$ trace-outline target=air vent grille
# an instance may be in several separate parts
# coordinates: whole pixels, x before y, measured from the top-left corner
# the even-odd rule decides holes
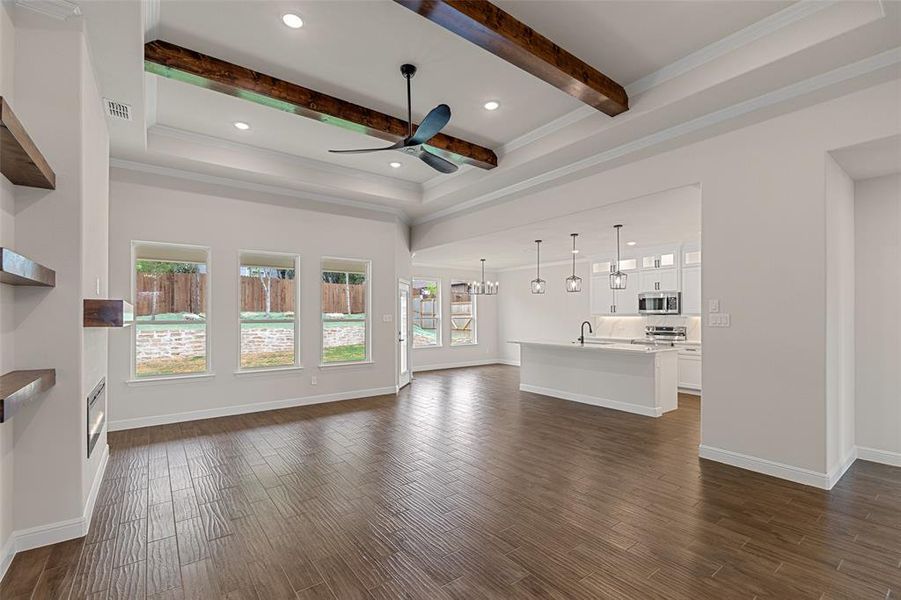
[[[130,121],[132,120],[131,109],[130,105],[119,102],[106,98],[104,98],[104,102],[106,113],[110,118],[115,119]]]

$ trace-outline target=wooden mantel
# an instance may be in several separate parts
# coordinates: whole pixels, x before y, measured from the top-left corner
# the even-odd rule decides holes
[[[56,181],[55,174],[48,163],[13,112],[5,99],[0,96],[0,172],[11,182],[16,185],[46,189],[55,189]]]
[[[118,328],[130,326],[134,320],[134,309],[130,303],[121,299],[83,299],[83,327],[102,327],[107,328],[114,327]]]

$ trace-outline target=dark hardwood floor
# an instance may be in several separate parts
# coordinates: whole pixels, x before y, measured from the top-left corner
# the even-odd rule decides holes
[[[422,374],[398,397],[381,397],[121,432],[109,435],[111,456],[88,537],[18,554],[0,587],[0,598],[147,598],[312,599],[455,598],[764,599],[886,599],[901,593],[901,470],[858,461],[834,490],[825,492],[698,459],[699,402],[682,396],[679,410],[655,419],[519,392],[516,368],[491,366]]]

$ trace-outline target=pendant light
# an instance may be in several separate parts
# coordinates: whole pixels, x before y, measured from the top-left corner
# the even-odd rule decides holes
[[[481,258],[481,281],[472,281],[468,286],[467,290],[470,295],[494,295],[498,293],[499,282],[485,281],[485,258]]]
[[[546,281],[540,278],[540,245],[543,240],[535,240],[537,256],[536,267],[536,279],[531,281],[531,294],[544,294],[546,290]]]
[[[629,276],[620,269],[620,230],[622,227],[621,223],[614,226],[616,233],[616,237],[617,255],[615,264],[611,266],[611,272],[609,277],[610,289],[617,290],[624,290],[627,286],[627,277]]]
[[[577,233],[571,233],[573,247],[572,252],[572,275],[566,279],[565,283],[566,291],[569,292],[581,292],[582,283],[582,279],[575,274],[575,269],[576,255],[578,251],[576,248],[576,239],[579,234]]]

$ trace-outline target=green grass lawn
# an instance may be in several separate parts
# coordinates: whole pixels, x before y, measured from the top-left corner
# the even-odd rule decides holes
[[[323,355],[322,359],[323,363],[342,362],[349,362],[362,361],[366,359],[365,344],[355,344],[353,345],[337,346],[323,349]]]
[[[289,350],[287,351],[279,351],[249,354],[243,354],[241,357],[241,368],[269,368],[294,365],[294,352]]]
[[[200,373],[206,371],[206,360],[204,356],[196,356],[173,359],[163,359],[141,362],[136,365],[136,373],[138,377],[146,377],[170,375]]]

